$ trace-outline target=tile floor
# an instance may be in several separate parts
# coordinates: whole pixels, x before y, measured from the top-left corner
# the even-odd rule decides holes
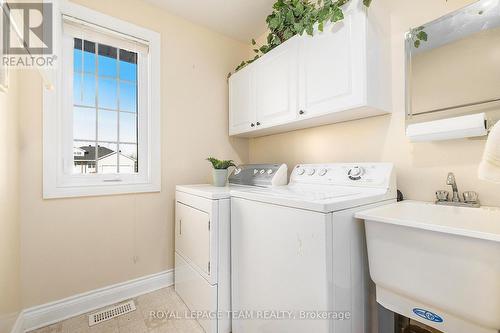
[[[174,291],[173,287],[170,287],[134,298],[137,310],[108,321],[98,324],[89,328],[88,323],[88,314],[79,316],[42,328],[29,332],[30,333],[150,333],[203,333],[204,331],[195,320],[179,318],[166,318],[158,319],[159,316],[151,316],[152,312],[155,313],[164,314],[170,311],[179,314],[181,318],[188,310],[186,306]]]

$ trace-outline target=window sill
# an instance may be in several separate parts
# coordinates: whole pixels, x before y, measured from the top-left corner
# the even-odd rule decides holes
[[[101,185],[72,186],[56,187],[44,187],[43,199],[50,199],[67,198],[78,197],[101,196],[135,194],[140,193],[152,193],[161,191],[161,185],[146,183],[141,184],[125,183],[117,184],[115,181]]]

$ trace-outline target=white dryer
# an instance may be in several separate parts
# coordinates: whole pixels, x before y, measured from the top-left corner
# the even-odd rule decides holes
[[[217,187],[210,185],[185,185],[176,187],[175,238],[175,289],[178,294],[197,318],[206,333],[231,333],[230,308],[230,190],[281,185],[287,184],[287,166],[283,164],[260,164],[258,165],[243,165],[235,168],[229,178],[229,186],[223,187]]]
[[[354,217],[354,212],[396,201],[396,182],[392,164],[378,163],[340,164],[298,165],[293,169],[289,185],[265,190],[255,189],[233,190],[231,194],[231,252],[233,333],[365,333],[369,332],[367,287],[368,281],[366,251],[363,222]]]

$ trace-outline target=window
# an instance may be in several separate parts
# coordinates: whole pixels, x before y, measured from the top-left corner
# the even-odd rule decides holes
[[[160,190],[159,107],[159,37],[156,33],[70,3],[65,3],[57,16],[60,21],[60,31],[56,31],[55,36],[60,36],[59,60],[55,79],[54,91],[44,91],[44,198],[74,196],[97,195],[156,191]]]
[[[124,174],[137,173],[139,168],[137,127],[138,123],[137,110],[137,53],[108,45],[78,38],[74,38],[73,61],[73,152],[74,173],[81,174],[101,173],[106,174]]]

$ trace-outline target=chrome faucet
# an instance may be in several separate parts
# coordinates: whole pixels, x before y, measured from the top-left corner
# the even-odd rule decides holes
[[[468,207],[472,207],[476,208],[480,207],[480,204],[477,193],[473,191],[468,191],[463,193],[463,198],[460,196],[457,185],[455,176],[452,172],[448,173],[446,184],[452,187],[453,194],[451,200],[449,197],[449,192],[445,190],[436,191],[436,198],[437,196],[436,204],[441,205],[455,206]]]
[[[447,178],[447,185],[448,185],[452,186],[453,194],[451,202],[459,202],[461,201],[459,197],[458,187],[457,186],[455,176],[452,172],[449,172]]]

